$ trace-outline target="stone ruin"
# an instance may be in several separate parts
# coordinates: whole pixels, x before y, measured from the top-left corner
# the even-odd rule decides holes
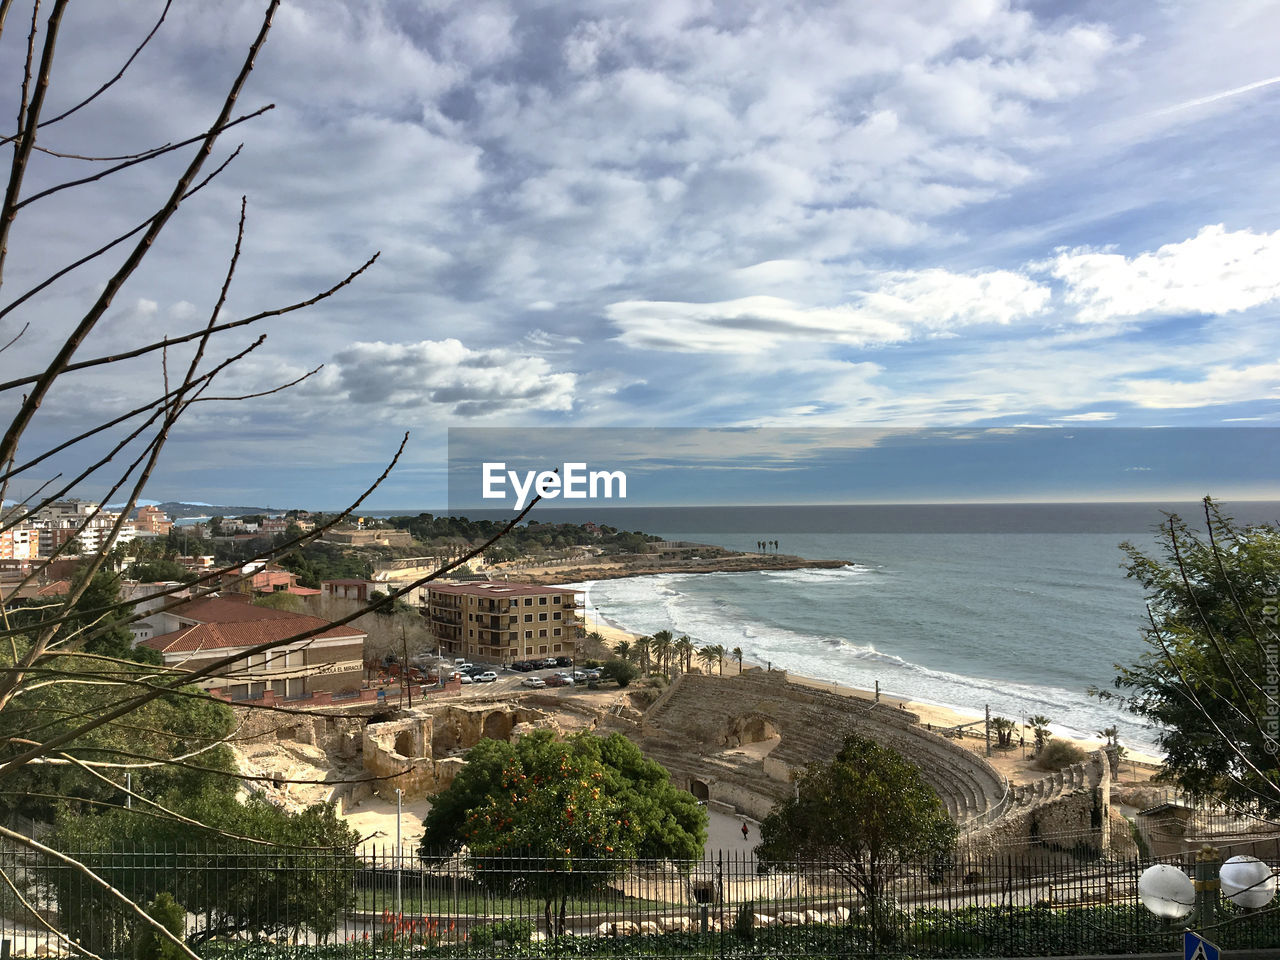
[[[482,739],[508,740],[535,729],[560,729],[546,712],[514,702],[480,704],[452,704],[412,709],[393,719],[369,722],[364,728],[361,743],[364,771],[380,779],[369,784],[372,792],[385,799],[395,799],[398,787],[406,801],[434,795],[449,786],[464,762],[462,755]]]

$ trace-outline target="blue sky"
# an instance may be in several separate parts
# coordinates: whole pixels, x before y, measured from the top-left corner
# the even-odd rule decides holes
[[[408,454],[370,507],[443,504],[448,427],[748,427],[1078,431],[1085,428],[1263,427],[1280,425],[1280,78],[1272,51],[1280,7],[1250,3],[1081,4],[973,2],[761,3],[324,2],[284,3],[239,106],[276,109],[233,130],[217,157],[243,140],[243,153],[185,207],[80,352],[91,357],[201,325],[217,297],[243,194],[249,204],[243,255],[223,315],[230,319],[311,296],[379,250],[380,262],[348,289],[308,310],[220,337],[210,357],[228,356],[265,332],[267,343],[220,378],[218,395],[254,394],[324,364],[308,382],[275,396],[194,407],[175,434],[147,495],[155,499],[336,506],[358,493],[411,430]],[[112,154],[190,136],[211,120],[261,17],[261,3],[180,4],[116,89],[39,140],[58,152]],[[31,204],[16,221],[0,301],[7,303],[48,273],[144,218],[165,195],[177,158]],[[161,3],[75,5],[68,11],[49,97],[55,111],[97,87],[146,33]],[[25,442],[30,452],[160,393],[164,371],[157,357],[71,376],[44,404]],[[76,271],[0,321],[0,340],[31,321],[23,340],[0,355],[0,378],[38,370],[107,277],[110,261]],[[1203,494],[1253,497],[1280,494],[1206,453]],[[14,95],[25,32],[11,22],[0,43],[4,88]],[[1062,496],[1114,495],[1116,477],[1079,471]],[[79,171],[75,162],[40,155],[26,191]],[[1128,496],[1167,496],[1169,478],[1128,478]],[[31,487],[89,457],[85,449],[23,479]]]

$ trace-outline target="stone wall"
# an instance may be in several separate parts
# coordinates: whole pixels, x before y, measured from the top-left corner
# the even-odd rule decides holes
[[[406,711],[398,718],[364,726],[361,745],[365,772],[379,779],[372,783],[373,793],[392,800],[398,787],[407,801],[432,796],[449,786],[464,762],[459,755],[483,739],[508,740],[530,730],[555,727],[554,722],[543,712],[515,703],[491,703],[487,704],[449,704]]]
[[[1050,774],[1035,783],[1014,788],[1007,813],[965,840],[971,851],[982,854],[1023,852],[1034,849],[1069,851],[1085,849],[1097,855],[1115,855],[1129,850],[1133,844],[1123,817],[1118,830],[1110,799],[1115,759],[1107,750],[1097,750],[1085,760]]]

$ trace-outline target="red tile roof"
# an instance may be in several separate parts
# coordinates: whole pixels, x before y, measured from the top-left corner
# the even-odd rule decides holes
[[[280,620],[274,619],[246,622],[218,623],[204,623],[141,641],[140,644],[165,653],[192,652],[207,650],[228,650],[251,647],[270,642],[280,641],[323,625],[329,622],[320,618],[296,615],[294,620]],[[366,634],[348,626],[327,628],[312,639],[338,639],[363,640]]]
[[[163,652],[182,652],[249,647],[269,642],[284,640],[292,636],[326,626],[314,639],[341,639],[362,640],[367,634],[351,626],[332,627],[322,618],[253,605],[240,600],[218,597],[205,597],[175,608],[172,612],[179,618],[196,621],[195,625],[142,641],[141,645]]]

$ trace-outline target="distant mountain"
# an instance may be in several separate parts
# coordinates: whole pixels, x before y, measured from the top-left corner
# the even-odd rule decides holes
[[[176,519],[191,517],[212,516],[232,517],[259,514],[279,514],[295,508],[273,507],[200,504],[167,501],[159,503],[158,507],[170,517]]]

